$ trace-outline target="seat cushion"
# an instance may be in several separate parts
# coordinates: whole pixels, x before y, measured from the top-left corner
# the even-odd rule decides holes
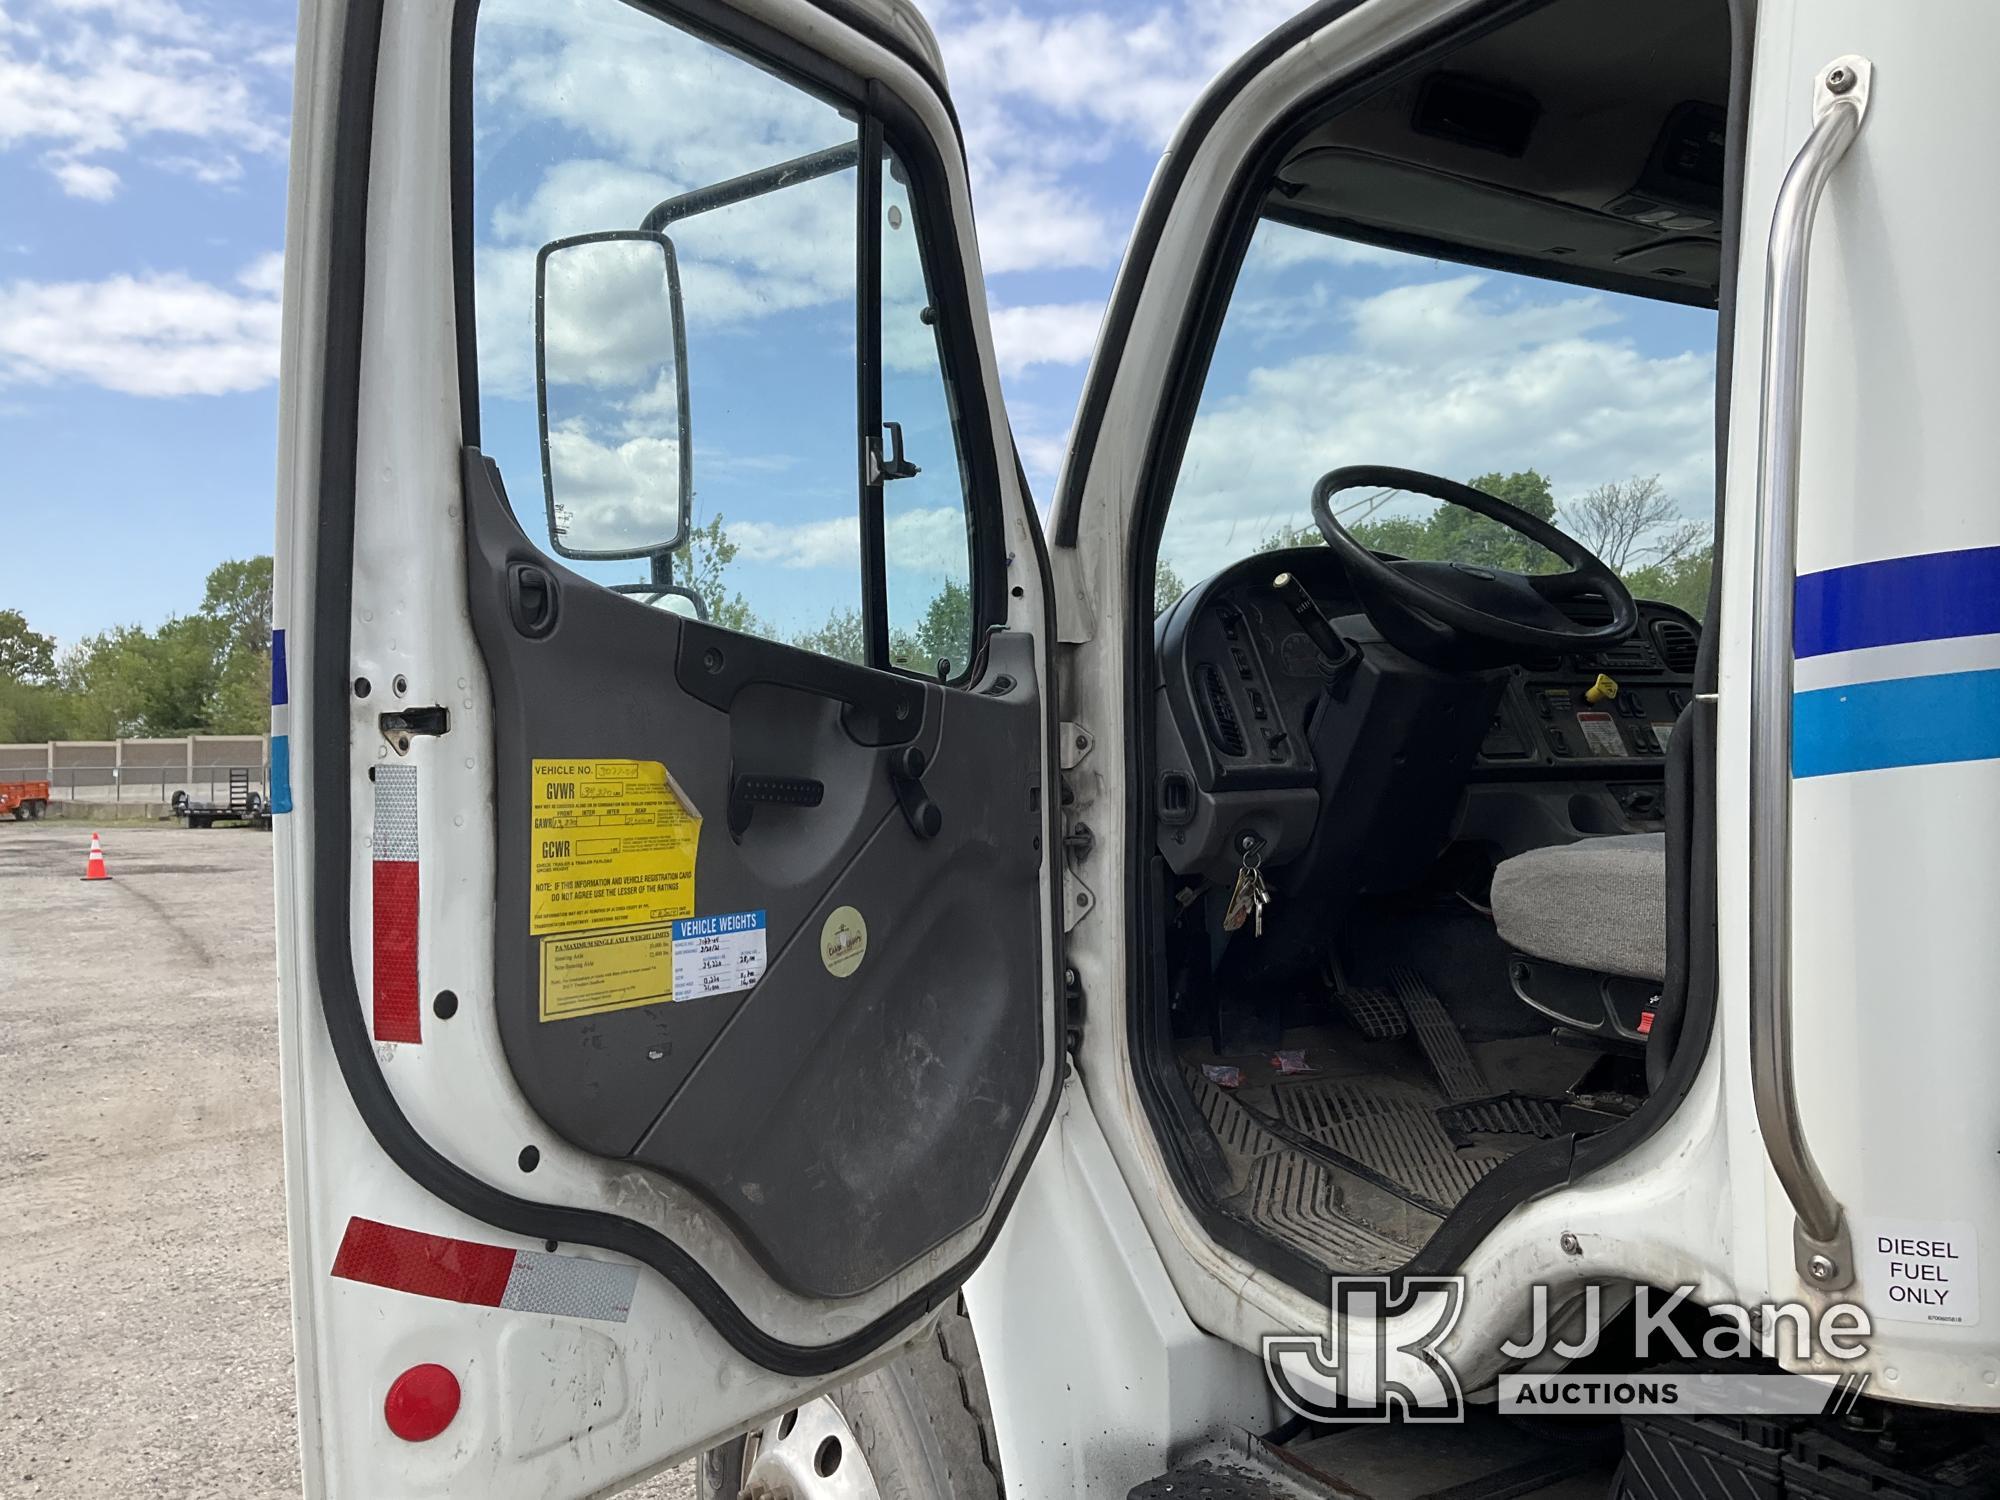
[[[1493,877],[1491,903],[1496,926],[1502,938],[1521,953],[1587,970],[1663,982],[1666,968],[1666,850],[1664,833],[1587,838],[1572,844],[1538,848],[1500,862]]]

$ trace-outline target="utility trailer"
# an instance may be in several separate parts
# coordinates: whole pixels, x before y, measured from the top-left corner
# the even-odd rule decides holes
[[[172,812],[187,828],[209,828],[222,821],[263,828],[271,827],[270,808],[262,793],[251,781],[251,772],[245,767],[232,767],[228,774],[228,796],[225,802],[196,802],[184,788],[176,790],[170,802]]]
[[[10,814],[16,820],[39,819],[45,814],[50,792],[49,783],[45,781],[24,781],[20,782],[0,782],[0,814]]]

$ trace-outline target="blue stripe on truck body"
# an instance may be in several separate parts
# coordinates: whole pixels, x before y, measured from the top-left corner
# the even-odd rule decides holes
[[[2000,633],[2000,546],[1901,557],[1843,567],[1799,576],[1795,594],[1794,651],[1798,659],[1890,644]]]

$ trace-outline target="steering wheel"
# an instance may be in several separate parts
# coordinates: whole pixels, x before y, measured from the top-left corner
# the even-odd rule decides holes
[[[1312,515],[1330,550],[1337,555],[1371,619],[1393,645],[1422,660],[1449,667],[1517,659],[1525,654],[1585,651],[1612,646],[1630,636],[1638,624],[1638,609],[1629,591],[1607,564],[1552,524],[1476,488],[1434,475],[1391,466],[1361,465],[1336,469],[1319,479],[1312,496]],[[1469,563],[1380,559],[1350,533],[1333,512],[1332,497],[1353,488],[1393,488],[1438,499],[1478,513],[1529,539],[1570,565],[1567,572],[1528,575]],[[1561,611],[1557,602],[1590,595],[1600,596],[1611,609],[1608,623],[1582,625]]]

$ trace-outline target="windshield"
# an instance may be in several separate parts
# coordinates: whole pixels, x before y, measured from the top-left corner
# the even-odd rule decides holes
[[[1258,229],[1238,279],[1196,412],[1162,537],[1155,603],[1163,609],[1189,585],[1252,553],[1320,542],[1309,511],[1319,476],[1346,464],[1391,464],[1468,482],[1555,523],[1617,569],[1635,593],[1703,612],[1712,550],[1714,312],[1466,266],[1349,241],[1267,219]],[[1353,489],[1335,498],[1343,522],[1365,545],[1401,556],[1477,563],[1533,573],[1561,567],[1554,557],[1507,528],[1457,507],[1400,491]]]

